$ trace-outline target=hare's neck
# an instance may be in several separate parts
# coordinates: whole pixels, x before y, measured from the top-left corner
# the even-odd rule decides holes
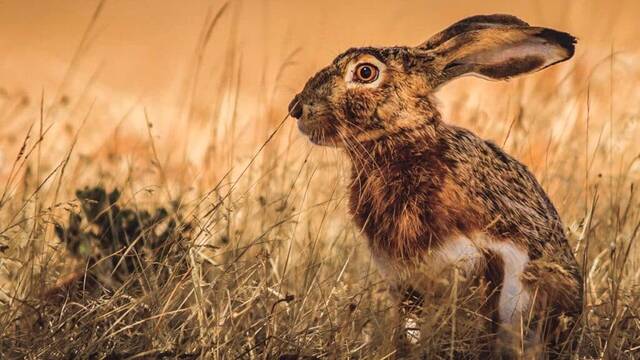
[[[449,230],[435,222],[425,228],[421,227],[419,222],[439,212],[439,198],[432,195],[440,192],[446,176],[450,173],[449,165],[443,157],[447,151],[447,142],[449,128],[440,123],[431,123],[408,132],[379,139],[375,142],[361,143],[359,147],[352,146],[348,149],[352,162],[352,180],[350,186],[350,210],[356,224],[366,235],[372,248],[394,256],[410,258],[425,249],[420,239],[429,239],[428,247],[436,244],[430,240],[443,238]]]
[[[391,165],[394,164],[411,163],[422,157],[426,153],[431,153],[436,150],[440,143],[441,132],[447,126],[438,120],[434,121],[427,121],[419,126],[400,132],[381,137],[373,141],[364,142],[346,148],[353,165],[353,170],[357,173],[367,172],[387,164]]]

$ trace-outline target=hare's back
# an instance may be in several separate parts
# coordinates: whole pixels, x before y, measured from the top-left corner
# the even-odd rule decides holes
[[[450,154],[455,160],[451,178],[479,212],[483,212],[482,216],[487,223],[488,229],[493,237],[517,239],[525,243],[533,252],[533,257],[537,257],[544,248],[551,246],[556,250],[568,247],[560,217],[545,191],[527,167],[505,152],[497,144],[482,139],[466,129],[452,127],[449,136]]]

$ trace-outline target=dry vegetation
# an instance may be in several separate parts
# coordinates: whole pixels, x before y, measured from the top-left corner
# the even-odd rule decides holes
[[[233,38],[243,23],[240,2],[211,5],[192,53],[188,70],[180,76],[179,108],[174,118],[162,117],[142,100],[120,108],[109,102],[110,93],[99,99],[93,89],[101,87],[89,78],[83,86],[72,86],[76,69],[99,33],[100,19],[109,3],[98,4],[56,91],[31,92],[0,82],[0,351],[0,358],[58,359],[63,358],[119,359],[124,358],[393,358],[394,310],[361,235],[347,217],[345,191],[349,168],[339,151],[313,147],[298,135],[292,120],[285,119],[285,103],[313,70],[331,57],[300,65],[308,45],[302,38],[284,54],[271,54],[263,78],[243,79],[242,60],[256,55],[239,52],[233,40],[220,45],[220,39]],[[640,199],[637,193],[640,170],[640,56],[628,47],[622,51],[596,37],[592,19],[638,10],[636,5],[621,3],[618,12],[597,11],[609,3],[595,0],[589,10],[568,6],[562,9],[580,20],[545,23],[543,14],[516,13],[528,20],[574,32],[581,38],[576,59],[544,73],[502,84],[464,78],[440,93],[447,118],[499,143],[533,170],[560,209],[572,246],[586,273],[586,306],[583,321],[573,334],[580,352],[566,357],[640,359]],[[458,299],[448,308],[434,309],[423,324],[422,352],[431,358],[456,357],[479,346],[484,339],[470,329],[451,326],[466,299]],[[472,11],[451,10],[437,16],[440,27]],[[604,29],[636,39],[627,29],[614,26],[614,17]],[[258,89],[252,106],[240,100],[244,92]],[[299,73],[285,85],[280,84],[290,70]],[[343,47],[325,46],[327,54],[336,53]],[[219,59],[216,66],[206,61],[211,55]],[[423,37],[439,29],[433,24]],[[414,33],[405,43],[419,39]]]

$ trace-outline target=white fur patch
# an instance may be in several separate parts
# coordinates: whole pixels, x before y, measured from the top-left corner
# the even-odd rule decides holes
[[[529,260],[528,254],[523,250],[510,243],[492,243],[488,248],[498,254],[501,258],[504,264],[504,279],[499,301],[499,314],[501,322],[515,325],[519,323],[524,312],[528,309],[530,301],[530,293],[523,286],[521,279],[521,275],[525,268]]]
[[[514,325],[519,323],[521,315],[528,309],[530,301],[530,293],[522,285],[521,276],[529,260],[527,252],[514,244],[506,241],[494,241],[482,236],[478,236],[471,239],[464,237],[459,237],[451,240],[438,251],[445,264],[457,266],[465,270],[473,270],[481,256],[480,249],[484,248],[492,251],[500,257],[504,264],[504,278],[499,300],[499,314],[501,322]]]
[[[407,340],[410,344],[417,344],[419,341],[421,336],[421,332],[417,322],[412,318],[410,317],[405,319],[404,324],[404,328],[406,332],[406,336]]]
[[[442,247],[438,250],[438,254],[444,262],[444,265],[453,265],[470,271],[477,263],[477,262],[481,257],[478,244],[466,237],[458,237],[449,241]]]
[[[420,272],[427,271],[432,275],[436,275],[445,268],[452,265],[466,272],[474,272],[482,259],[482,249],[490,250],[500,257],[504,265],[504,276],[499,301],[499,316],[502,323],[506,325],[516,325],[520,323],[521,317],[529,309],[531,294],[524,287],[520,279],[523,272],[529,261],[529,257],[526,250],[513,243],[505,241],[495,241],[481,234],[472,238],[462,236],[451,239],[437,250],[423,258],[418,268],[409,268],[401,262],[378,254],[374,258],[377,265],[382,274],[392,283],[399,282],[413,284],[419,288]]]

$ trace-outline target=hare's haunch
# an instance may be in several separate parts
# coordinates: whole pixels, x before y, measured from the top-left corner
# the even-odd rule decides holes
[[[350,207],[356,224],[365,234],[377,265],[405,308],[408,303],[417,315],[426,299],[439,291],[435,288],[453,267],[464,279],[474,279],[485,285],[484,315],[490,320],[488,330],[499,335],[493,351],[534,353],[545,345],[563,343],[570,326],[582,309],[582,275],[564,234],[561,220],[545,192],[527,168],[491,142],[483,140],[470,131],[443,123],[432,94],[445,83],[460,76],[473,75],[499,80],[537,71],[572,57],[576,39],[567,33],[529,25],[516,17],[505,15],[473,16],[458,22],[416,47],[354,48],[345,52],[311,78],[289,106],[289,113],[298,120],[299,128],[313,143],[344,148],[352,163]]]

